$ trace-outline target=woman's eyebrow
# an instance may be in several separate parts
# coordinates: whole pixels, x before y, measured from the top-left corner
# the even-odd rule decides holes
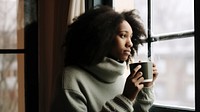
[[[130,33],[126,30],[120,30],[119,33],[123,32],[128,33]],[[133,36],[133,33],[131,33],[131,36]]]
[[[126,30],[121,30],[118,32],[124,32],[128,33],[128,31]]]
[[[119,29],[119,32],[123,32],[130,33],[129,31],[125,29],[121,29],[120,31]]]

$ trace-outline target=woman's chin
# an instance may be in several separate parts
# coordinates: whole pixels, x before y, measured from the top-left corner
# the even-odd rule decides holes
[[[121,61],[125,61],[128,60],[128,57],[123,57],[119,60]]]

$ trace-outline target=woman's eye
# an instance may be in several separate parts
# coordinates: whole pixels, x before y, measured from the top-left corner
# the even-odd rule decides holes
[[[120,37],[123,39],[124,38],[126,38],[126,35],[121,35]]]

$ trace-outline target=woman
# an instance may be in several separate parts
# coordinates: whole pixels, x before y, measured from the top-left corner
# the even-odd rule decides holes
[[[63,87],[67,101],[66,99],[66,106],[65,104],[66,111],[73,112],[97,112],[101,111],[106,112],[116,111],[123,112],[147,112],[153,103],[154,99],[152,90],[153,88],[153,83],[158,75],[155,65],[153,65],[153,71],[154,81],[147,83],[141,83],[144,79],[141,72],[138,72],[141,67],[140,65],[135,68],[125,80],[124,75],[129,63],[130,63],[131,59],[138,50],[138,45],[141,44],[141,38],[146,36],[145,31],[139,17],[134,10],[119,13],[115,11],[111,8],[106,6],[98,6],[81,15],[69,26],[66,37],[66,53],[65,62],[66,66],[65,71],[63,77]]]

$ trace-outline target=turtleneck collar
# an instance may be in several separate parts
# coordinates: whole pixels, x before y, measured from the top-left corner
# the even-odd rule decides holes
[[[118,77],[119,76],[123,75],[125,73],[126,63],[126,62],[121,63],[113,59],[106,57],[103,59],[103,61],[96,65],[92,66],[83,66],[85,69],[92,73],[92,75],[96,75],[94,76],[101,80],[105,82],[110,83],[115,82]]]

